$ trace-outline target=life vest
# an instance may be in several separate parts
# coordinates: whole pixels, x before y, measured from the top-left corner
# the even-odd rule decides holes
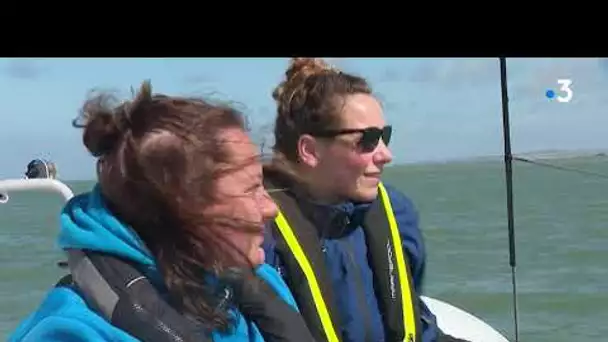
[[[142,341],[161,342],[180,342],[193,341],[212,342],[211,338],[202,332],[205,331],[193,321],[185,318],[165,301],[146,277],[141,274],[131,263],[123,259],[107,254],[73,249],[67,251],[68,257],[68,264],[71,273],[60,280],[56,286],[63,286],[76,287],[89,305],[114,326]]]
[[[206,329],[194,321],[183,316],[166,302],[147,278],[138,271],[133,263],[118,257],[103,253],[73,249],[68,251],[68,263],[71,273],[60,280],[56,286],[76,287],[88,305],[114,326],[142,341],[151,342],[212,342],[210,334],[205,333]],[[222,281],[229,285],[232,292],[226,288],[222,302],[229,302],[232,296],[236,296],[240,312],[256,324],[265,341],[270,342],[286,341],[301,342],[314,342],[301,315],[279,297],[269,285],[263,281],[251,283],[240,280],[232,281],[239,277],[238,270],[231,269],[222,276]]]
[[[313,335],[319,341],[338,342],[342,341],[339,317],[331,285],[331,279],[328,275],[318,233],[312,222],[301,212],[295,199],[288,191],[269,191],[280,210],[272,226],[272,232],[277,241],[276,251],[284,263],[286,280]],[[384,186],[380,184],[378,197],[371,205],[365,216],[363,226],[368,253],[368,260],[373,272],[373,284],[382,318],[383,326],[387,342],[419,342],[421,333],[417,297],[414,292],[413,284],[407,256],[403,251],[400,235],[389,197]],[[274,184],[266,178],[266,187],[273,188]]]

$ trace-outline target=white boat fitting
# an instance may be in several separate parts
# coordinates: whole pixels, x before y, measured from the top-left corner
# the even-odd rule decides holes
[[[39,178],[35,179],[12,179],[0,180],[0,204],[6,204],[10,199],[10,193],[14,192],[35,191],[40,191],[53,192],[59,194],[66,202],[74,196],[73,191],[64,183],[58,180],[49,178]]]

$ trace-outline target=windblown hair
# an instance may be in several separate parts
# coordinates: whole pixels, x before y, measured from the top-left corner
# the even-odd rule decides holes
[[[341,71],[329,65],[321,59],[313,58],[293,58],[285,74],[285,78],[274,90],[272,95],[277,104],[277,113],[274,130],[273,161],[264,166],[266,170],[292,173],[289,166],[299,161],[297,146],[299,138],[304,134],[309,134],[323,130],[339,128],[345,97],[354,94],[372,94],[372,89],[364,78]]]
[[[235,256],[233,244],[224,237],[225,229],[248,229],[245,223],[233,221],[225,217],[209,217],[202,212],[217,200],[215,181],[224,170],[219,165],[229,165],[231,157],[220,136],[225,129],[235,128],[246,130],[243,114],[230,107],[212,104],[202,99],[153,95],[150,82],[144,82],[133,100],[119,103],[110,94],[96,94],[85,103],[78,118],[72,122],[75,127],[84,128],[83,141],[89,152],[98,159],[97,170],[100,189],[111,211],[123,222],[132,227],[153,254],[170,295],[171,303],[184,314],[197,320],[210,330],[218,328],[226,330],[231,324],[227,310],[220,304],[222,300],[213,286],[205,282],[203,271],[219,273],[222,269],[243,262]]]

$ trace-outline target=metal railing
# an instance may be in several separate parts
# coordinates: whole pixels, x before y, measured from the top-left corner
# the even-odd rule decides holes
[[[58,180],[48,178],[44,179],[10,179],[0,180],[0,204],[5,204],[10,200],[9,194],[13,192],[36,191],[40,191],[53,192],[61,195],[66,202],[74,196],[73,191],[65,184]]]

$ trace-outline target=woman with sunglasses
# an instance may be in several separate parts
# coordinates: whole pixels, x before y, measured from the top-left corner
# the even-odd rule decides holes
[[[385,120],[382,107],[365,79],[334,69],[318,59],[297,58],[292,60],[285,79],[273,92],[278,114],[275,122],[273,158],[264,168],[265,183],[280,210],[276,219],[269,225],[264,245],[267,262],[277,268],[287,282],[310,329],[317,341],[405,341],[410,342],[459,341],[439,332],[434,316],[419,298],[425,266],[425,250],[414,205],[403,193],[381,182],[382,170],[393,159],[389,146],[392,130]]]

